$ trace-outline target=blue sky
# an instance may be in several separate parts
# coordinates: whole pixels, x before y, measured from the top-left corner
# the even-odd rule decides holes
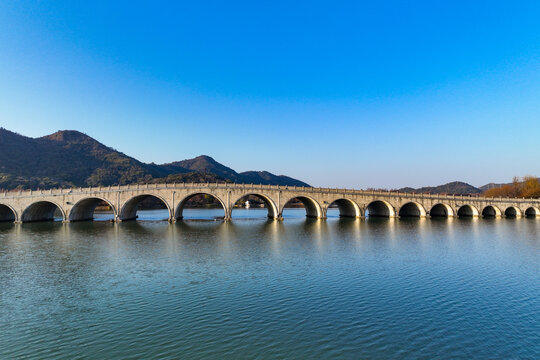
[[[540,174],[540,2],[474,1],[323,1],[269,2],[231,1],[213,2],[17,1],[0,3],[0,126],[30,136],[42,136],[60,129],[77,129],[142,161],[161,163],[207,154],[238,171],[263,170],[290,175],[317,186],[366,188],[436,185],[460,179],[474,185],[511,180],[514,175]]]

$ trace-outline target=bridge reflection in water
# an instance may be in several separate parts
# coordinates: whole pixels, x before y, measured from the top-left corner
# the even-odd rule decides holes
[[[340,218],[338,208],[329,208],[325,221],[305,217],[305,209],[286,209],[283,222],[267,219],[266,209],[234,210],[233,221],[179,221],[175,223],[136,221],[122,223],[82,222],[68,224],[41,222],[14,226],[9,223],[0,224],[1,330],[0,359],[37,358],[46,353],[58,358],[84,358],[91,354],[107,353],[107,358],[313,358],[317,359],[394,358],[509,358],[538,359],[538,311],[540,304],[538,273],[540,220],[413,218]],[[140,217],[148,220],[168,217],[168,210],[139,212]],[[206,214],[209,219],[222,209],[199,211],[184,209],[184,218]]]

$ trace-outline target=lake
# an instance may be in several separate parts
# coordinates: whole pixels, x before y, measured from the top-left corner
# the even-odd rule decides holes
[[[540,359],[540,219],[340,219],[332,209],[327,220],[306,220],[303,209],[286,210],[283,221],[266,220],[266,209],[235,209],[232,223],[215,220],[223,211],[187,209],[184,221],[172,224],[158,220],[168,217],[162,210],[139,211],[141,221],[116,224],[108,222],[0,224],[0,358],[111,359],[377,359],[472,359]],[[98,214],[95,220],[107,220],[108,214]]]

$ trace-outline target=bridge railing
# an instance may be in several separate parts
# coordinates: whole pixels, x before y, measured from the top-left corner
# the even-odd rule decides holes
[[[103,186],[79,188],[62,188],[43,190],[33,190],[11,191],[2,193],[2,197],[22,197],[46,195],[52,195],[75,194],[88,193],[111,192],[148,189],[174,189],[197,188],[219,188],[223,189],[232,188],[244,190],[252,189],[263,190],[272,190],[305,193],[336,194],[381,197],[404,197],[416,199],[424,199],[464,201],[480,201],[503,202],[526,203],[540,203],[540,199],[522,198],[484,197],[480,196],[439,194],[407,193],[395,191],[365,190],[331,188],[309,187],[274,185],[252,184],[220,183],[155,183],[153,184],[133,184],[110,186]]]

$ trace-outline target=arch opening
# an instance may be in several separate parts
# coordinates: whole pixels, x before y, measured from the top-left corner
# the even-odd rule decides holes
[[[253,193],[244,195],[234,202],[231,211],[231,217],[244,218],[255,218],[266,217],[272,219],[277,218],[278,212],[274,202],[269,197],[259,194]]]
[[[97,221],[110,221],[114,220],[115,216],[115,212],[114,208],[110,203],[103,199],[99,198],[87,198],[81,200],[74,205],[70,212],[69,217],[70,222],[99,220]]]
[[[469,205],[464,205],[459,208],[457,213],[458,217],[462,218],[466,218],[478,216],[478,211],[473,206]]]
[[[519,209],[515,207],[511,206],[506,209],[504,215],[508,218],[516,218],[521,216],[521,213]]]
[[[540,209],[539,209],[535,207],[530,207],[526,209],[525,214],[526,217],[535,217],[540,216]]]
[[[482,211],[482,216],[485,218],[493,218],[499,216],[501,216],[501,213],[499,209],[494,206],[490,205],[487,205]]]
[[[128,200],[122,207],[118,218],[122,221],[138,220],[147,221],[170,220],[170,210],[167,203],[162,198],[152,195],[145,194],[136,196]]]
[[[14,211],[8,206],[1,204],[0,205],[0,222],[13,222],[16,220],[16,216]]]
[[[429,213],[430,217],[433,217],[446,218],[454,216],[453,210],[450,206],[445,204],[440,203],[435,205],[431,208],[431,209]]]
[[[320,207],[318,203],[314,200],[308,197],[302,196],[298,196],[288,200],[283,207],[282,214],[283,217],[298,217],[299,213],[298,209],[305,209],[305,216],[309,218],[322,218],[322,212]]]
[[[177,206],[175,213],[175,219],[179,220],[183,219],[188,220],[212,220],[225,219],[227,218],[226,207],[223,201],[214,195],[206,193],[197,193],[186,196]]]
[[[405,204],[400,208],[399,213],[398,213],[400,217],[425,217],[425,211],[421,205],[413,202],[410,202]]]
[[[366,216],[369,217],[391,217],[395,216],[395,212],[390,204],[384,201],[380,200],[378,200],[371,202],[366,208]]]
[[[62,210],[57,204],[47,201],[40,201],[30,205],[24,210],[21,218],[22,222],[30,222],[53,221],[63,221],[65,218],[64,214]]]
[[[327,217],[332,217],[337,216],[341,217],[354,218],[361,217],[362,215],[361,211],[357,204],[353,201],[345,198],[340,198],[342,199],[337,199],[332,202],[328,207],[327,212]],[[333,216],[333,214],[335,209],[338,209],[338,214]]]

